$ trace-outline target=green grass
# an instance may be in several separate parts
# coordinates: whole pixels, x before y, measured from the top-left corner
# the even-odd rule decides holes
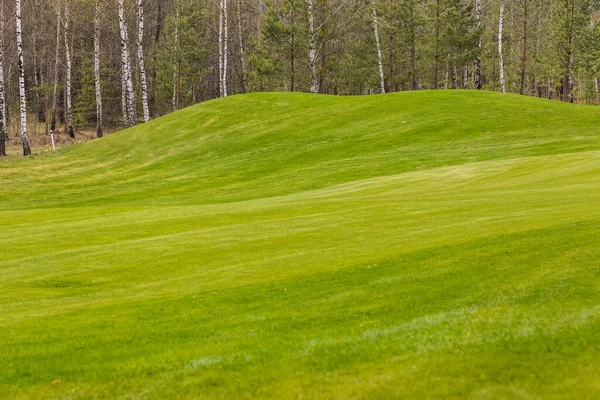
[[[368,97],[347,98],[291,94],[253,94],[205,103],[96,141],[31,158],[0,160],[0,398],[16,399],[345,398],[596,399],[600,394],[600,109],[492,93],[460,92],[417,92]]]

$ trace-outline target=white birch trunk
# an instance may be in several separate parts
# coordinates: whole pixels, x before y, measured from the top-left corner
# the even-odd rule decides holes
[[[26,99],[25,76],[24,66],[23,47],[22,29],[21,6],[21,0],[16,0],[16,27],[17,45],[18,59],[19,81],[20,107],[20,119],[22,143],[24,156],[30,155],[31,151],[27,134],[27,116]]]
[[[143,47],[144,25],[144,15],[143,0],[138,0],[138,60],[140,73],[140,77],[142,96],[142,101],[144,117],[144,122],[150,122],[150,115],[148,103],[148,98],[147,83],[145,65],[144,52]]]
[[[228,93],[227,88],[227,82],[228,60],[228,31],[229,33],[228,25],[228,21],[227,0],[222,0],[223,4],[223,22],[224,20],[223,27],[223,69],[222,73],[223,91],[223,97],[227,97]]]
[[[122,31],[121,12],[119,9],[119,25],[121,42],[121,105],[124,124],[129,127],[129,118],[128,105],[127,98],[128,100],[127,83],[127,54],[123,50],[123,36]]]
[[[224,96],[223,73],[223,66],[224,56],[223,47],[224,15],[224,0],[219,0],[219,20],[218,43],[218,53],[219,60],[218,58],[219,80],[219,96],[222,97]]]
[[[316,69],[317,57],[317,53],[316,34],[314,24],[314,7],[313,0],[307,0],[307,5],[309,28],[309,55],[310,77],[311,77],[310,84],[310,92],[314,94],[318,93],[319,89],[319,84]]]
[[[219,21],[218,26],[219,24],[218,33],[218,70],[219,78],[218,76],[219,82],[219,97],[223,97],[223,84],[222,80],[223,72],[223,0],[219,0]]]
[[[72,67],[71,48],[69,40],[69,28],[70,16],[69,1],[65,1],[65,16],[63,24],[64,28],[65,58],[66,56],[66,105],[67,133],[71,138],[75,137],[73,125],[72,93]]]
[[[179,107],[179,91],[180,93],[179,84],[179,46],[179,27],[180,15],[179,4],[177,1],[176,8],[176,14],[175,37],[175,45],[173,62],[174,62],[173,66],[174,70],[173,75],[173,92],[172,105],[173,111],[177,111]]]
[[[379,75],[380,79],[380,91],[383,95],[385,92],[385,85],[383,65],[381,48],[380,44],[379,35],[377,13],[376,4],[376,0],[372,0],[372,14],[376,44],[377,51],[378,57]]]
[[[35,98],[34,107],[35,122],[33,126],[33,135],[36,136],[37,134],[38,123],[43,121],[41,120],[40,105],[40,87],[41,83],[39,78],[41,78],[39,72],[38,58],[37,47],[37,32],[34,30],[31,35],[32,46],[33,54],[33,66],[34,88],[34,94]],[[35,10],[39,10],[39,4],[38,0],[34,0],[34,6]],[[34,23],[36,27],[37,25],[36,18],[34,18]]]
[[[55,61],[54,70],[53,97],[52,101],[51,118],[51,125],[50,127],[51,133],[54,133],[56,126],[57,95],[58,87],[59,74],[60,56],[60,52],[61,22],[60,13],[59,9],[56,9],[56,22],[57,26],[56,33]]]
[[[6,105],[4,77],[4,0],[0,0],[0,156],[6,156],[6,140],[8,139],[6,129]]]
[[[121,80],[121,106],[122,110],[123,120],[126,125],[128,125],[129,117],[127,103],[127,88],[126,79],[127,73],[124,69],[123,70],[124,66],[122,63]]]
[[[498,48],[499,62],[500,84],[502,93],[506,93],[505,81],[505,77],[503,55],[503,40],[502,42],[503,34],[503,29],[504,7],[504,0],[500,0],[499,24],[498,35]]]
[[[102,122],[103,118],[101,83],[101,74],[100,51],[100,0],[96,0],[94,15],[94,61],[95,83],[96,110],[97,112],[97,137],[99,138],[103,136]]]
[[[137,124],[137,112],[135,102],[135,94],[133,86],[132,71],[130,60],[127,28],[124,13],[124,0],[119,0],[119,19],[121,42],[122,70],[125,86],[125,90],[127,114],[127,118],[126,122],[127,126],[133,126]]]

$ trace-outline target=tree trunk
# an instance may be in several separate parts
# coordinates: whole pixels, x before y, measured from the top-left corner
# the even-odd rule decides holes
[[[127,72],[124,70],[125,66],[122,62],[121,79],[121,106],[124,125],[129,125],[129,118],[127,102],[127,85],[126,80]]]
[[[307,5],[309,28],[309,55],[310,77],[310,93],[317,94],[319,89],[319,83],[317,75],[316,67],[317,59],[317,42],[315,29],[314,24],[314,7],[313,0],[307,0]]]
[[[138,0],[138,59],[140,74],[141,91],[142,97],[142,102],[144,117],[144,122],[150,122],[150,115],[148,103],[148,96],[145,63],[143,46],[144,26],[144,15],[143,0]]]
[[[380,91],[383,95],[385,92],[385,85],[383,64],[381,48],[379,38],[378,22],[377,15],[376,0],[372,0],[372,16],[373,20],[374,30],[378,60],[379,73],[380,83]]]
[[[179,108],[180,99],[179,74],[179,61],[180,57],[179,50],[180,52],[179,41],[179,32],[180,14],[179,1],[177,0],[175,8],[176,8],[176,14],[175,37],[175,45],[173,63],[173,88],[172,107],[173,111],[177,111]],[[221,73],[219,71],[219,76]],[[221,47],[218,48],[221,50]]]
[[[521,69],[520,73],[521,77],[520,82],[520,93],[522,96],[525,92],[526,65],[527,59],[527,31],[528,7],[529,5],[527,0],[524,0],[523,7],[523,17],[522,44]]]
[[[568,60],[567,85],[565,96],[570,103],[574,103],[574,79],[573,75],[574,55],[574,34],[575,4],[574,0],[571,0],[570,5],[569,37],[568,50]]]
[[[25,77],[25,73],[23,51],[22,25],[21,10],[21,0],[16,0],[16,27],[17,45],[18,59],[19,81],[20,107],[20,113],[21,133],[24,157],[30,155],[31,151],[27,134],[27,117],[26,98]]]
[[[128,36],[124,12],[124,0],[119,0],[119,19],[121,43],[122,68],[123,78],[125,85],[125,93],[123,94],[126,98],[127,117],[126,122],[127,126],[133,126],[137,124],[137,113],[135,101],[135,95],[132,76],[132,69],[130,60]]]
[[[394,82],[394,33],[395,35],[394,27],[394,19],[393,0],[389,0],[389,65],[388,91],[392,92],[395,91]]]
[[[228,11],[227,0],[222,0],[223,8],[223,21],[224,25],[223,30],[223,68],[222,72],[223,92],[223,97],[228,97],[227,83],[228,61],[228,31],[229,33],[228,24]]]
[[[42,108],[40,100],[40,92],[41,78],[40,69],[38,63],[37,35],[37,31],[35,29],[30,36],[31,37],[33,61],[34,97],[33,107],[35,112],[36,118],[33,128],[33,134],[35,137],[37,133],[38,123],[43,121],[42,120],[43,113],[41,112]],[[39,4],[38,0],[34,0],[34,6],[35,10],[39,10]],[[34,18],[34,25],[37,26],[37,14]]]
[[[219,82],[219,97],[224,97],[223,76],[223,63],[224,59],[223,54],[223,41],[224,19],[224,0],[219,0],[219,15],[218,48],[218,53],[219,60],[218,58],[219,78],[218,76]]]
[[[219,7],[219,91],[220,97],[227,97],[227,81],[228,59],[228,23],[227,0],[220,0]]]
[[[478,43],[478,48],[477,46],[478,53],[476,57],[475,64],[474,79],[474,83],[476,90],[481,90],[482,86],[481,79],[481,60],[480,53],[482,49],[482,41],[480,36]],[[476,15],[477,25],[479,29],[481,26],[481,0],[476,0]]]
[[[292,2],[291,13],[291,36],[290,41],[291,39],[290,46],[290,69],[291,67],[290,76],[290,91],[295,93],[296,87],[295,81],[296,77],[296,65],[295,67],[296,59],[296,36],[295,13],[295,2]],[[238,0],[238,5],[240,1]]]
[[[72,82],[72,68],[71,47],[69,41],[69,28],[70,16],[69,1],[65,1],[64,29],[65,54],[66,58],[66,131],[70,138],[75,138],[73,123],[72,92],[71,84]]]
[[[157,6],[156,23],[154,35],[154,46],[156,51],[153,52],[153,58],[154,64],[151,71],[151,79],[152,83],[150,92],[149,97],[149,105],[151,112],[151,116],[156,116],[157,112],[155,104],[156,95],[155,97],[157,74],[157,67],[158,59],[157,55],[159,51],[159,47],[160,45],[162,32],[164,24],[164,16],[163,1],[157,1]]]
[[[94,15],[94,61],[95,83],[96,110],[97,130],[97,137],[99,138],[103,137],[102,122],[103,113],[102,108],[101,81],[100,45],[100,12],[99,8],[100,0],[96,0]]]
[[[501,92],[504,93],[506,92],[505,83],[504,62],[503,59],[503,29],[504,7],[504,0],[500,0],[499,24],[498,35],[498,48],[499,64],[500,82]]]
[[[452,67],[452,77],[451,75],[452,83],[452,89],[457,89],[458,87],[457,78],[458,80],[457,68],[455,64],[453,62]]]
[[[60,9],[58,8],[54,11],[56,11],[56,22],[57,26],[56,33],[55,61],[54,68],[53,98],[52,100],[51,119],[51,124],[50,129],[51,133],[54,133],[56,129],[56,122],[57,100],[58,84],[59,76],[60,54],[61,26]]]
[[[0,0],[0,156],[6,156],[6,141],[8,138],[6,132],[6,120],[5,115],[6,103],[4,77],[4,6],[4,0]]]

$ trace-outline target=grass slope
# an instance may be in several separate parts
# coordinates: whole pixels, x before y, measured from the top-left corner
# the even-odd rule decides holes
[[[0,161],[2,257],[0,261],[0,397],[11,398],[423,398],[599,398],[600,387],[600,109],[490,93],[460,92],[418,92],[356,98],[279,94],[253,94],[205,103],[100,140],[29,159]]]

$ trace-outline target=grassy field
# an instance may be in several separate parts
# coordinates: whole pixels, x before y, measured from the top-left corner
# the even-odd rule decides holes
[[[254,94],[207,102],[99,140],[26,159],[0,160],[0,399],[176,399],[198,398],[375,399],[387,398],[550,399],[596,399],[600,397],[600,109],[508,95],[462,91],[458,92],[418,92],[351,98],[285,94]]]

